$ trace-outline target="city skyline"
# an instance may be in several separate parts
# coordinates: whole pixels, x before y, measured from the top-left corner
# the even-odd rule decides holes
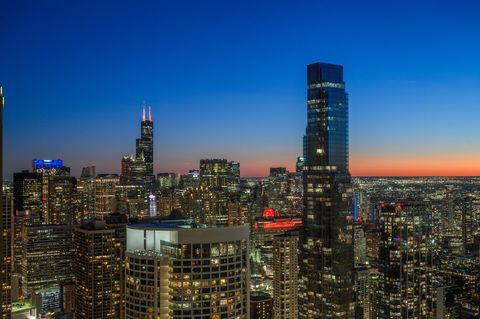
[[[126,2],[116,7],[98,3],[95,12],[87,10],[89,3],[71,5],[7,3],[0,20],[5,34],[0,45],[5,56],[0,63],[6,100],[5,117],[5,176],[29,168],[32,158],[61,158],[77,177],[82,167],[95,164],[99,173],[120,173],[120,157],[135,153],[135,145],[130,141],[137,136],[143,101],[151,105],[156,127],[154,172],[182,172],[197,168],[201,158],[227,158],[241,163],[242,176],[266,176],[270,167],[282,166],[294,171],[296,157],[301,155],[301,137],[304,129],[305,81],[304,77],[305,65],[317,61],[344,64],[350,99],[350,170],[353,176],[480,175],[478,141],[480,134],[476,128],[480,96],[475,91],[480,81],[477,60],[480,46],[470,40],[480,31],[474,15],[478,5],[466,2],[458,4],[424,2],[409,9],[408,5],[394,4],[386,6],[373,2],[364,6],[346,1],[347,7],[329,3],[310,3],[304,7],[264,3],[253,8],[246,3],[234,10],[221,3],[191,4],[188,11],[174,4],[152,4],[142,7]],[[327,14],[321,24],[328,26],[321,40],[311,40],[321,28],[314,18],[315,9],[335,12],[351,23],[343,24]],[[245,16],[250,17],[251,24],[244,24]],[[398,22],[405,19],[410,22],[406,25]]]

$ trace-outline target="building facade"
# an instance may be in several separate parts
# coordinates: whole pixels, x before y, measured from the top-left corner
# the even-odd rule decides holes
[[[212,228],[199,227],[194,223],[183,221],[167,221],[165,222],[152,222],[129,225],[127,229],[127,241],[126,318],[152,318],[160,313],[170,314],[164,318],[249,318],[249,294],[248,225]],[[138,285],[139,275],[150,273],[149,280],[145,280]],[[167,303],[166,292],[170,295]],[[146,306],[145,300],[151,306]]]
[[[80,227],[76,228],[74,237],[75,247],[75,270],[76,284],[75,319],[112,318],[116,318],[115,299],[115,275],[116,263],[115,230],[108,228],[104,221],[95,220],[84,224]]]
[[[275,236],[273,242],[273,290],[274,315],[274,319],[298,319],[298,242],[299,238],[297,232],[290,232],[284,234]]]
[[[307,126],[304,138],[304,154],[305,162],[303,168],[304,214],[304,230],[301,235],[300,254],[301,284],[299,304],[300,318],[354,318],[353,269],[353,257],[352,201],[353,193],[350,183],[350,176],[348,166],[348,100],[343,77],[343,66],[321,63],[315,63],[307,66]]]

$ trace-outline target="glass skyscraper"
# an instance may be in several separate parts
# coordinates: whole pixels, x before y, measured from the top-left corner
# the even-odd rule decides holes
[[[153,171],[153,122],[151,113],[151,109],[149,106],[148,111],[148,119],[145,113],[145,108],[143,109],[143,113],[141,125],[141,137],[136,139],[136,158],[143,158],[145,163],[145,176],[148,188],[151,192],[153,190],[155,177]]]
[[[353,232],[352,193],[348,163],[348,96],[346,92],[342,66],[323,63],[315,63],[307,66],[307,83],[308,87],[307,106],[308,122],[304,139],[304,164],[303,168],[304,198],[304,228],[301,235],[299,264],[300,268],[299,310],[300,318],[354,318],[353,269],[354,264],[353,251]]]

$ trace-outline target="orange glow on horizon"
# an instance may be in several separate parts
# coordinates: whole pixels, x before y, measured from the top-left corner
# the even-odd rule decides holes
[[[352,156],[350,160],[350,171],[353,176],[480,176],[480,156],[463,156],[447,155],[442,157],[432,156],[418,156],[414,157],[400,156],[375,156],[371,157],[361,156]],[[295,171],[295,164],[276,163],[258,166],[248,162],[249,166],[241,164],[241,173],[242,177],[261,177],[268,176],[270,167],[286,167],[289,172]]]
[[[458,155],[430,156],[419,156],[411,157],[394,155],[396,156],[352,156],[350,159],[350,171],[353,176],[480,176],[480,156],[462,156]],[[262,161],[262,160],[255,161],[251,159],[247,161],[243,161],[239,158],[242,177],[265,177],[269,175],[269,171],[271,167],[286,167],[289,172],[295,172],[295,162],[296,158],[288,158],[281,161],[277,158],[275,162]],[[194,165],[189,164],[182,167],[168,167],[158,168],[157,171],[170,171],[174,172],[185,173],[190,169],[199,169]]]
[[[352,176],[480,176],[480,158],[477,156],[460,156],[450,155],[441,157],[429,156],[408,157],[394,156],[372,157],[352,157],[350,164],[350,169]]]

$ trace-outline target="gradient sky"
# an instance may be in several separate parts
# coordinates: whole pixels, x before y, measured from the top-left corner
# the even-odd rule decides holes
[[[478,1],[198,1],[7,1],[0,3],[0,82],[4,85],[5,105],[5,176],[10,177],[12,172],[30,168],[32,158],[61,158],[78,175],[82,167],[95,163],[98,172],[119,172],[121,155],[134,152],[135,138],[139,135],[142,101],[152,106],[155,128],[155,172],[168,171],[182,172],[198,167],[199,159],[217,157],[240,161],[243,176],[266,176],[271,166],[286,166],[293,171],[297,155],[301,155],[302,139],[306,123],[306,64],[318,61],[343,64],[350,101],[350,167],[353,175],[480,175],[480,5]]]

